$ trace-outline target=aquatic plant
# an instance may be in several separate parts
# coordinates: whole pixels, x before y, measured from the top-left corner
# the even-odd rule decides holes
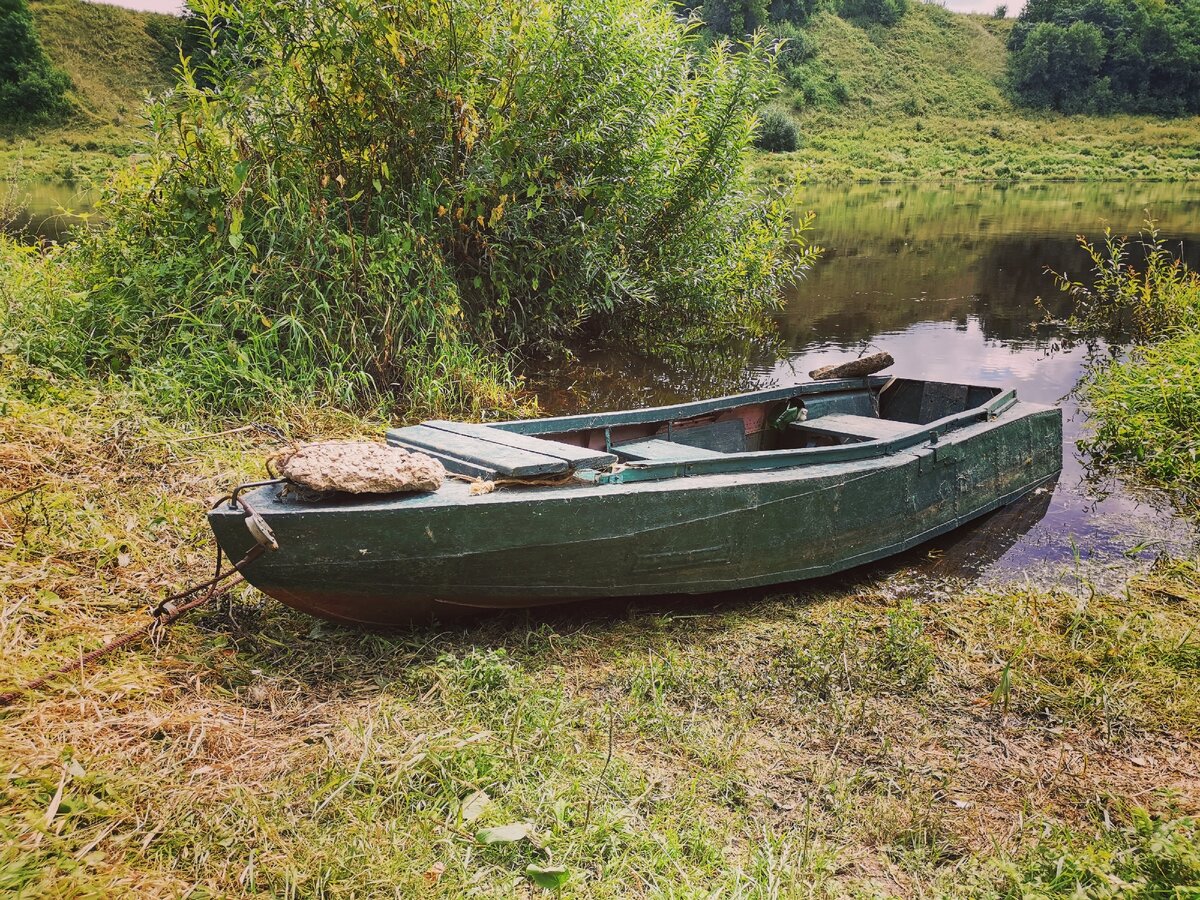
[[[1098,468],[1112,468],[1163,488],[1191,514],[1200,512],[1200,314],[1200,277],[1169,249],[1152,221],[1137,243],[1106,230],[1102,245],[1079,239],[1091,263],[1090,279],[1073,280],[1062,274],[1055,275],[1060,289],[1072,295],[1076,304],[1074,323],[1085,330],[1118,337],[1131,333],[1138,343],[1126,358],[1110,360],[1095,369],[1083,383],[1081,393],[1091,412],[1091,433],[1078,443]]]
[[[1188,330],[1154,344],[1136,348],[1127,359],[1112,362],[1094,373],[1083,386],[1083,397],[1090,409],[1092,432],[1078,444],[1100,468],[1111,467],[1166,490],[1187,513],[1200,515],[1200,332]]]
[[[788,204],[749,193],[741,160],[757,126],[755,112],[775,89],[771,54],[756,42],[700,48],[668,9],[650,0],[572,3],[463,0],[441,3],[338,0],[314,6],[272,0],[200,4],[213,36],[201,79],[185,60],[176,91],[152,107],[150,158],[114,179],[100,208],[110,227],[85,238],[76,253],[81,291],[57,306],[40,358],[65,354],[80,369],[126,373],[170,405],[235,410],[276,399],[317,394],[338,405],[362,407],[390,397],[414,411],[478,413],[511,402],[513,360],[575,342],[619,333],[625,341],[718,336],[774,306],[780,284],[809,258],[789,245]]]
[[[1149,220],[1137,241],[1106,228],[1102,243],[1097,244],[1082,236],[1077,240],[1091,263],[1083,278],[1072,278],[1069,274],[1051,272],[1060,291],[1069,294],[1074,302],[1073,325],[1084,330],[1104,333],[1119,339],[1127,335],[1138,341],[1158,339],[1175,330],[1193,327],[1200,321],[1200,275],[1192,271],[1161,235],[1156,223]]]

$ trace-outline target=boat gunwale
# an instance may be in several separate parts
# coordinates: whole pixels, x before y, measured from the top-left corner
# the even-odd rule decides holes
[[[813,394],[834,393],[847,390],[859,390],[883,387],[895,379],[891,376],[872,375],[866,377],[801,383],[789,386],[663,406],[545,418],[505,420],[486,424],[490,427],[519,434],[538,435],[625,425],[645,424],[658,421],[689,419],[725,410],[758,403],[766,403]]]
[[[683,462],[662,461],[625,463],[618,471],[577,470],[576,477],[602,484],[737,472],[759,471],[871,459],[906,450],[930,440],[935,441],[943,435],[977,421],[990,422],[1018,403],[1015,389],[1002,390],[986,403],[919,426],[912,432],[894,437],[826,447],[752,451],[725,454],[720,457]],[[1036,409],[1042,408],[1035,404],[1026,404]]]

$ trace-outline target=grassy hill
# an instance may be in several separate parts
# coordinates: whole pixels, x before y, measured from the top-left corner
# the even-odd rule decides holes
[[[785,96],[802,131],[802,146],[795,153],[767,158],[760,163],[766,170],[800,167],[812,180],[967,179],[1176,179],[1200,177],[1200,118],[1173,119],[1127,116],[1069,116],[1017,108],[1004,89],[1006,44],[1013,22],[986,16],[955,14],[933,4],[915,3],[896,27],[860,26],[827,13],[814,17],[809,30],[815,56],[805,64],[810,76],[836,83],[843,101],[806,102],[800,89]]]
[[[903,117],[926,112],[962,116],[1009,107],[1003,91],[1007,39],[1014,21],[951,13],[941,7],[915,3],[896,26],[861,26],[826,12],[811,23],[817,64],[838,75],[850,97],[843,111],[857,117],[892,114]]]
[[[807,32],[815,54],[804,64],[808,79],[837,87],[807,101],[798,86],[783,97],[800,126],[803,144],[795,153],[763,156],[757,164],[764,174],[800,172],[813,181],[1052,179],[1200,179],[1200,118],[1171,119],[1131,116],[1066,116],[1016,108],[1004,90],[1005,46],[1013,21],[950,12],[937,5],[916,2],[896,27],[861,26],[824,12],[814,18]],[[63,128],[22,133],[0,130],[0,177],[19,166],[21,179],[44,178],[68,182],[100,178],[115,158],[133,152],[145,95],[171,85],[179,18],[72,0],[30,0],[42,39],[53,61],[69,73],[76,87],[71,95],[79,114]]]
[[[175,42],[180,22],[177,17],[141,12],[79,0],[29,0],[41,39],[52,61],[71,77],[74,87],[69,96],[78,112],[67,124],[51,129],[15,130],[0,123],[0,176],[18,166],[21,178],[48,178],[67,182],[100,176],[110,168],[114,156],[128,155],[134,148],[142,122],[140,115],[147,93],[163,90],[173,82],[172,69],[177,61]]]

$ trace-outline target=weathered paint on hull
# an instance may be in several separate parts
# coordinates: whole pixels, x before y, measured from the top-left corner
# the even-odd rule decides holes
[[[1061,466],[1061,413],[1057,410],[1019,402],[996,419],[953,431],[934,446],[920,446],[872,459],[751,472],[718,474],[631,483],[512,489],[471,497],[465,484],[449,483],[433,494],[340,503],[307,504],[277,500],[275,487],[259,490],[247,498],[273,529],[281,548],[258,559],[245,572],[250,583],[290,606],[326,618],[369,624],[395,624],[489,609],[516,608],[601,597],[714,592],[790,582],[829,574],[900,552],[1008,503],[1057,476]],[[253,545],[240,513],[222,506],[209,516],[216,535],[231,558],[239,558]]]

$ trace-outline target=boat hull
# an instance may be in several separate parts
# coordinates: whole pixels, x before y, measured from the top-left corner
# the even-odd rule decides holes
[[[733,472],[627,483],[511,488],[472,497],[466,484],[451,481],[435,493],[311,504],[279,497],[278,487],[261,488],[246,499],[272,528],[280,547],[247,566],[246,579],[269,595],[307,613],[334,620],[381,625],[457,617],[487,609],[521,608],[601,597],[707,593],[791,582],[827,575],[903,551],[1009,503],[1057,477],[1062,461],[1061,413],[1054,409],[1018,402],[995,419],[963,427],[933,442],[873,458],[759,471]],[[224,504],[210,514],[210,522],[226,554],[237,560],[254,545],[241,511]]]

